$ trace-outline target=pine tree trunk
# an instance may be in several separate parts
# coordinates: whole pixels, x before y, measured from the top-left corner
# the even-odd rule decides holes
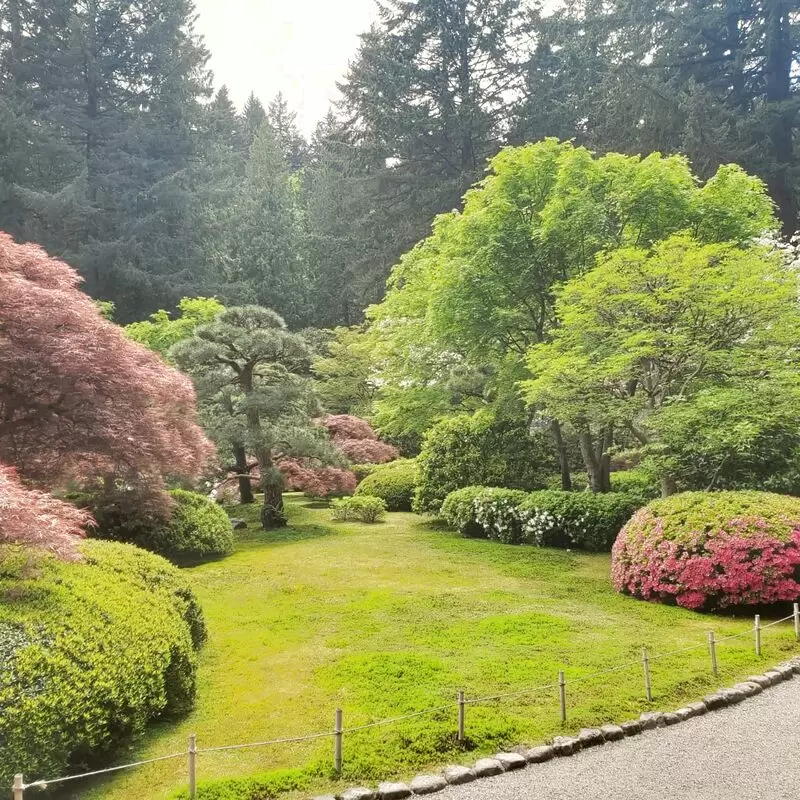
[[[245,447],[241,443],[233,446],[238,479],[238,485],[241,504],[251,504],[255,501],[250,474],[249,472]]]
[[[559,458],[561,477],[561,486],[563,491],[572,491],[572,485],[568,453],[563,437],[561,426],[557,420],[553,420],[551,427],[551,431],[555,442]]]
[[[791,25],[789,3],[784,0],[765,0],[764,6],[765,12],[765,83],[768,119],[770,120],[769,135],[772,146],[773,163],[767,182],[772,197],[777,206],[783,234],[788,237],[797,231],[797,208],[792,181],[792,172],[794,164],[793,130],[796,112],[792,105],[792,76],[793,50],[790,29]]]
[[[284,485],[283,477],[279,470],[271,465],[271,461],[259,459],[261,466],[261,486],[264,496],[264,503],[261,513],[262,526],[267,530],[285,527],[288,522],[284,509],[283,493]]]

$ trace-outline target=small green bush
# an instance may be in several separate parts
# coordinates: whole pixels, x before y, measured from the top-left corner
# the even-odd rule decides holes
[[[359,483],[361,482],[375,471],[378,467],[383,466],[378,464],[354,464],[349,467],[351,472],[355,475],[356,479]]]
[[[630,469],[630,470],[611,472],[611,486],[613,492],[623,493],[636,500],[640,508],[651,501],[660,497],[661,491],[658,481],[648,472],[642,469]]]
[[[234,533],[229,517],[221,506],[203,495],[181,489],[169,491],[173,503],[168,518],[156,508],[136,509],[135,498],[119,491],[110,496],[100,495],[81,501],[81,506],[90,508],[98,523],[97,529],[91,534],[95,537],[130,543],[163,556],[178,564],[191,564],[207,559],[222,557],[232,552],[234,545]]]
[[[441,507],[439,516],[451,527],[455,529],[465,537],[470,538],[485,538],[486,534],[483,528],[477,521],[475,515],[475,501],[487,488],[480,486],[468,486],[454,491],[447,495]]]
[[[410,511],[417,484],[418,476],[416,464],[413,460],[401,460],[380,466],[376,469],[360,483],[356,491],[356,496],[364,496],[377,497],[385,500],[389,511]]]
[[[165,556],[176,563],[185,564],[224,556],[230,554],[234,547],[234,535],[231,521],[226,512],[217,504],[205,496],[197,493],[177,489],[169,492],[174,501],[171,517],[168,525],[154,530],[141,544],[147,549]]]
[[[355,520],[367,523],[374,523],[384,521],[387,511],[386,502],[380,498],[364,496],[354,496],[335,500],[331,502],[332,518],[339,521],[348,521]]]
[[[618,533],[639,506],[637,498],[620,493],[600,494],[588,492],[568,492],[547,490],[533,493],[520,505],[520,513],[523,519],[523,542],[539,546],[575,548],[598,552],[610,552]]]
[[[84,561],[64,564],[51,557],[39,557],[33,571],[0,546],[0,785],[9,786],[16,771],[38,779],[97,767],[131,744],[153,719],[183,714],[193,706],[195,693],[196,648],[206,635],[201,612],[183,575],[164,559],[129,545],[91,540],[80,544]]]

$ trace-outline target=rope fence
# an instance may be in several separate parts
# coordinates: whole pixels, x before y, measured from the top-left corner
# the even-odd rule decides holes
[[[643,645],[641,659],[633,660],[586,675],[578,675],[567,680],[563,670],[559,671],[557,682],[517,691],[475,698],[466,698],[464,690],[458,691],[457,702],[348,728],[343,727],[343,709],[335,709],[333,730],[295,737],[233,745],[198,748],[196,735],[190,736],[187,750],[163,756],[79,774],[26,783],[22,773],[15,775],[12,787],[12,800],[25,800],[25,790],[46,789],[55,785],[141,767],[160,762],[185,758],[187,762],[189,797],[193,800],[197,795],[197,756],[201,755],[325,739],[333,739],[334,765],[336,773],[341,775],[343,762],[343,740],[345,735],[425,716],[457,710],[457,740],[461,743],[466,742],[466,707],[485,704],[501,700],[548,692],[558,689],[560,717],[563,725],[567,720],[567,687],[574,684],[589,681],[636,667],[642,668],[645,698],[652,703],[651,664],[667,658],[702,649],[708,649],[712,674],[718,675],[717,645],[750,635],[754,637],[755,654],[761,656],[762,631],[793,620],[795,639],[800,640],[800,604],[795,603],[791,615],[764,625],[759,615],[755,616],[753,626],[741,632],[716,639],[713,631],[709,631],[707,642],[653,655]]]

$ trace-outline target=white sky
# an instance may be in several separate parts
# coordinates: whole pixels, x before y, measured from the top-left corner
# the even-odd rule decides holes
[[[336,81],[342,78],[357,50],[359,33],[365,31],[376,17],[374,0],[195,0],[199,16],[196,29],[204,38],[211,55],[210,67],[214,73],[215,86],[227,85],[236,104],[241,107],[252,90],[266,105],[278,91],[283,91],[291,109],[296,112],[298,125],[308,135],[328,110],[331,100],[336,97]]]

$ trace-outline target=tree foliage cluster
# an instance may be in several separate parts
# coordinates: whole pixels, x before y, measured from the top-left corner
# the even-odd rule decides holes
[[[224,87],[212,94],[207,52],[194,30],[192,0],[29,0],[10,0],[0,12],[0,228],[22,241],[36,241],[80,270],[93,297],[114,302],[121,322],[137,321],[185,296],[216,296],[227,305],[261,305],[275,309],[291,328],[349,326],[361,322],[364,307],[383,298],[386,275],[402,255],[429,233],[432,218],[457,206],[464,191],[484,174],[486,161],[505,147],[550,136],[588,146],[596,152],[686,154],[703,181],[724,164],[737,163],[766,182],[785,234],[795,230],[797,217],[797,10],[785,0],[713,0],[703,4],[578,0],[549,13],[524,0],[385,0],[376,24],[365,33],[341,86],[341,99],[306,142],[281,95],[265,106],[254,96],[238,111]],[[465,375],[460,382],[471,391],[478,376]]]

